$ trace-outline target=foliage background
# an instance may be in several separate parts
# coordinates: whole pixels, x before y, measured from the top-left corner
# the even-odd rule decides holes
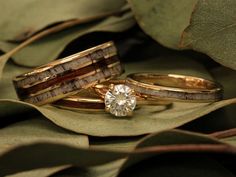
[[[24,177],[41,176],[84,176],[88,177],[143,176],[176,176],[212,176],[217,177],[236,176],[235,164],[236,142],[236,122],[235,115],[236,107],[235,76],[236,63],[235,42],[236,38],[235,25],[235,12],[236,2],[232,0],[130,0],[64,0],[52,1],[42,0],[2,1],[0,3],[0,48],[2,52],[0,59],[0,74],[1,78],[0,87],[0,176],[20,176]],[[11,81],[14,76],[51,61],[80,51],[109,40],[114,40],[119,50],[121,60],[125,63],[126,73],[147,71],[151,72],[183,74],[197,76],[217,81],[224,86],[224,100],[213,103],[174,103],[172,107],[165,109],[161,107],[143,107],[136,111],[133,119],[115,119],[107,114],[89,114],[59,109],[49,105],[38,107],[18,100]]]

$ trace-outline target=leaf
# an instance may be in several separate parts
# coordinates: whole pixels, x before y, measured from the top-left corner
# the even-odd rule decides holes
[[[138,23],[143,30],[154,39],[163,45],[167,47],[175,49],[179,49],[179,44],[182,32],[189,24],[192,12],[194,7],[198,0],[164,0],[166,1],[160,0],[149,0],[148,2],[145,0],[128,0],[129,4],[130,4]]]
[[[150,155],[150,158],[139,161],[138,164],[131,163],[128,169],[122,171],[118,176],[141,176],[148,176],[148,177],[160,175],[163,176],[187,176],[192,176],[192,174],[200,174],[197,176],[204,176],[201,174],[212,176],[220,176],[222,173],[225,176],[233,176],[230,172],[217,161],[200,153],[190,152],[186,156],[186,153],[177,152],[175,153],[167,153],[163,155],[154,153]],[[160,146],[164,146],[168,148],[167,144],[173,147],[172,145],[181,145],[178,147],[189,144],[195,144],[196,149],[200,147],[197,145],[212,144],[216,143],[214,139],[210,139],[206,136],[199,134],[183,131],[171,130],[171,131],[156,133],[158,134],[153,134],[146,137],[141,141],[137,147],[137,151],[141,148],[152,148]],[[124,162],[121,160],[95,167],[85,168],[74,167],[67,169],[61,171],[52,175],[53,177],[66,176],[75,176],[98,177],[114,177],[118,175],[119,170]],[[133,154],[128,160],[125,164],[130,161],[130,158],[133,159],[133,156],[137,156],[137,154]],[[148,156],[147,154],[143,154],[144,156]]]
[[[28,110],[34,108],[43,114],[47,118],[57,125],[69,130],[80,133],[96,136],[134,136],[175,128],[201,117],[215,110],[219,109],[228,105],[236,103],[236,98],[224,100],[213,103],[186,103],[176,102],[171,107],[159,106],[147,106],[137,110],[132,118],[116,119],[109,114],[106,113],[102,114],[90,114],[62,109],[47,105],[40,107],[21,102],[16,100],[14,89],[10,80],[8,78],[13,76],[6,71],[18,70],[16,66],[9,64],[3,77],[7,77],[0,87],[1,92],[0,95],[1,100],[0,109],[5,111],[0,111],[0,117],[6,116],[7,113],[13,115],[22,110]],[[211,77],[202,66],[189,58],[181,57],[181,61],[177,56],[172,57],[157,58],[154,60],[147,60],[144,62],[138,62],[127,64],[127,74],[131,72],[138,72],[146,71],[164,73],[172,73],[192,75],[210,79]]]
[[[233,129],[230,129],[222,131],[215,132],[210,134],[210,136],[215,137],[226,143],[231,145],[236,146],[236,128],[231,128]]]
[[[221,142],[213,138],[200,134],[185,131],[175,130],[171,130],[150,135],[145,138],[137,145],[136,149],[144,149],[149,150],[156,153],[131,154],[121,168],[119,176],[136,176],[139,174],[141,176],[156,176],[157,174],[161,174],[161,176],[186,176],[183,174],[187,174],[187,176],[191,176],[193,174],[198,174],[198,176],[202,176],[199,174],[205,174],[211,176],[215,176],[221,174],[232,174],[228,171],[221,165],[214,161],[211,157],[217,156],[218,151],[213,150],[215,145],[216,148]],[[172,150],[172,153],[161,153],[161,149],[164,151]],[[225,159],[225,162],[231,158],[235,160],[233,153],[232,156]],[[203,150],[202,152],[202,147],[208,147],[212,150]],[[208,154],[215,153],[211,156]]]
[[[34,34],[38,31],[50,25],[58,23],[65,21],[77,19],[81,21],[86,21],[86,19],[95,19],[99,16],[119,12],[124,5],[126,5],[126,0],[118,0],[114,2],[107,0],[99,0],[92,2],[85,0],[70,1],[64,0],[58,0],[56,3],[51,1],[41,0],[24,0],[19,2],[12,0],[7,1],[1,1],[0,6],[1,17],[0,28],[0,40],[9,40],[14,41],[23,40]]]
[[[2,176],[17,173],[24,171],[41,168],[45,168],[64,165],[76,165],[82,167],[101,165],[106,163],[112,161],[125,157],[127,155],[126,153],[109,151],[95,150],[84,148],[78,148],[70,146],[64,144],[46,143],[36,143],[29,145],[19,146],[16,148],[11,150],[4,154],[0,156],[0,165],[1,169],[0,174]],[[24,163],[19,163],[18,159],[24,159]],[[31,161],[33,156],[35,160]]]
[[[198,177],[202,176],[213,177],[235,177],[234,172],[230,167],[226,167],[222,162],[219,162],[215,159],[211,157],[205,153],[174,153],[172,154],[155,156],[145,160],[143,160],[132,166],[119,174],[119,177],[147,177],[145,176],[152,177],[160,176],[163,177],[181,177],[185,176],[192,177]],[[229,161],[228,164],[231,161],[226,159],[225,157],[225,161]],[[230,159],[233,159],[232,155]]]
[[[183,48],[192,49],[206,54],[219,63],[232,69],[236,69],[236,64],[235,35],[236,31],[235,24],[235,15],[234,10],[236,6],[236,1],[232,0],[224,1],[209,1],[199,0],[193,12],[189,26],[184,30],[181,42],[181,47]]]
[[[127,12],[121,16],[113,16],[101,21],[90,23],[82,26],[78,26],[59,32],[53,34],[43,38],[27,46],[21,50],[15,55],[13,57],[14,61],[18,64],[25,66],[38,66],[49,62],[57,58],[58,56],[70,42],[84,35],[89,33],[98,31],[111,32],[121,32],[133,26],[135,22],[131,14],[132,13]],[[0,42],[0,48],[6,52],[10,51],[16,47],[17,47],[17,44],[4,42]],[[0,64],[3,67],[5,61],[9,59],[10,56],[7,53],[0,58],[1,63]],[[41,51],[39,52],[36,51]]]
[[[232,137],[225,138],[222,140],[226,143],[230,144],[234,146],[236,146],[236,136],[232,136]]]
[[[119,169],[124,162],[125,159],[121,159],[119,160],[113,161],[105,164],[93,167],[87,167],[89,168],[84,167],[84,168],[77,167],[73,167],[63,170],[60,171],[50,176],[53,177],[59,177],[65,176],[76,177],[80,176],[85,177],[83,176],[90,177],[116,177],[119,171]]]
[[[7,176],[10,177],[47,177],[52,175],[58,172],[68,168],[68,166],[66,165],[64,166],[55,167],[47,168],[43,168],[29,171],[21,172],[16,174],[10,175]]]
[[[41,117],[37,117],[37,119],[28,120],[14,124],[5,128],[0,129],[0,135],[1,139],[0,144],[0,154],[4,153],[10,149],[20,146],[33,143],[45,142],[56,143],[61,143],[72,146],[77,147],[88,147],[88,137],[84,135],[80,135],[69,132],[55,126],[55,125]],[[59,166],[51,168],[47,168],[36,170],[29,171],[17,174],[12,176],[16,177],[20,177],[47,176],[56,172],[64,169],[69,167],[66,165],[62,165],[64,166]],[[18,163],[22,163],[20,160]]]
[[[132,151],[140,141],[143,138],[141,137],[113,137],[112,139],[110,138],[91,138],[89,139],[90,147],[93,148],[107,150],[127,151]]]
[[[44,119],[41,118],[43,117],[37,117],[41,119],[37,119],[27,120],[22,122],[16,123],[12,125],[2,129],[0,129],[1,140],[0,145],[0,153],[4,152],[10,148],[14,148],[14,147],[31,143],[44,142],[58,143],[62,143],[73,146],[78,147],[88,147],[88,137],[84,135],[81,135],[75,134],[71,132],[66,131],[56,126],[50,122]]]
[[[226,153],[231,155],[235,155],[236,149],[235,147],[225,144],[213,138],[199,134],[183,131],[172,130],[174,131],[170,131],[162,132],[148,136],[140,142],[135,151],[131,152],[106,151],[102,150],[94,149],[85,149],[72,147],[65,145],[60,144],[44,143],[40,143],[28,145],[20,146],[14,149],[12,149],[0,156],[0,166],[2,170],[0,172],[1,176],[12,174],[20,172],[27,170],[31,170],[41,168],[46,168],[61,165],[66,165],[71,164],[76,165],[83,169],[93,166],[98,166],[129,156],[129,160],[126,164],[126,166],[129,161],[129,165],[134,164],[130,161],[134,162],[134,158],[140,160],[144,157],[148,157],[153,156],[164,154],[170,154],[182,152],[194,152],[198,153],[203,152]],[[17,159],[21,159],[24,158],[23,163],[18,164]],[[193,144],[188,144],[188,139]],[[32,153],[33,155],[35,160],[32,161]],[[44,158],[47,157],[47,160]]]
[[[235,89],[236,91],[236,86],[233,81],[235,80],[236,76],[236,71],[225,67],[219,67],[212,70],[211,71],[212,75],[216,78],[218,82],[224,86],[224,95],[226,99],[236,97],[236,94]],[[224,127],[224,130],[236,127],[236,121],[235,117],[236,111],[236,105],[234,104],[229,106],[228,106],[223,109],[222,112],[218,112],[218,116],[220,121],[219,124],[222,127]],[[213,123],[216,124],[216,122]]]
[[[236,93],[235,91],[236,87],[233,81],[235,79],[236,75],[236,71],[225,67],[217,67],[215,68],[214,68],[210,71],[212,74],[217,80],[220,84],[224,85],[224,89],[225,93],[224,94],[225,98],[229,98],[236,97]]]

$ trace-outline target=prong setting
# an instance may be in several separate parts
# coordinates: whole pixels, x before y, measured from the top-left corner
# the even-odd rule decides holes
[[[109,86],[109,90],[106,92],[104,101],[105,103],[105,108],[107,112],[108,110],[111,114],[116,116],[117,117],[133,116],[132,115],[134,110],[136,106],[136,95],[133,89],[132,90],[129,86],[122,84],[120,84],[116,85],[112,84]]]

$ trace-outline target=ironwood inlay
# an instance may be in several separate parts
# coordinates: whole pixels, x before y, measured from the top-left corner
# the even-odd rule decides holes
[[[13,80],[14,84],[17,88],[22,87],[29,87],[34,85],[54,78],[67,73],[68,72],[81,68],[81,66],[86,66],[99,61],[104,58],[108,58],[112,56],[117,54],[117,50],[113,43],[108,43],[111,44],[107,46],[107,43],[100,45],[94,48],[96,49],[92,48],[85,52],[84,51],[65,58],[60,60],[57,60],[41,67],[37,68],[34,71],[18,76]]]
[[[80,69],[68,72],[66,74],[62,75],[59,76],[53,79],[46,81],[48,82],[43,82],[38,84],[31,87],[25,88],[19,88],[17,89],[17,93],[21,98],[25,98],[31,94],[33,94],[52,86],[57,84],[71,80],[76,77],[85,75],[86,74],[90,73],[97,70],[100,70],[105,67],[108,67],[108,65],[118,62],[119,62],[119,60],[117,56],[112,56],[111,58],[103,59],[96,63],[93,63],[90,65]]]
[[[87,109],[94,109],[101,110],[99,109],[104,110],[105,108],[105,104],[103,103],[96,103],[84,102],[74,101],[66,100],[60,99],[62,100],[59,100],[55,102],[54,101],[54,105],[66,107],[72,108]]]
[[[98,83],[102,81],[106,78],[112,78],[116,76],[119,76],[123,71],[123,69],[120,64],[119,64],[109,68],[103,68],[101,72],[97,72],[93,75],[82,78],[82,79],[77,77],[72,80],[65,82],[61,83],[60,86],[44,92],[22,100],[33,104],[40,105],[56,101],[80,90],[81,89],[86,88],[96,83]]]

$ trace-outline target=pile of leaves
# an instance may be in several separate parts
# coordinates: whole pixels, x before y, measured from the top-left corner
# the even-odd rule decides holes
[[[95,0],[60,0],[54,1],[42,0],[0,1],[0,49],[3,53],[0,57],[0,151],[0,176],[30,177],[63,176],[110,177],[127,176],[131,177],[156,176],[166,177],[173,176],[178,177],[189,176],[236,177],[236,115],[236,86],[235,81],[236,71],[236,44],[235,17],[236,0],[230,0],[127,0]],[[92,114],[61,109],[48,105],[38,107],[18,100],[12,82],[12,78],[35,67],[80,51],[108,40],[114,40],[118,47],[127,74],[134,72],[151,72],[181,74],[201,77],[219,82],[224,88],[224,99],[213,103],[193,103],[177,102],[168,108],[160,106],[150,106],[138,108],[132,118],[117,119],[106,113]]]

